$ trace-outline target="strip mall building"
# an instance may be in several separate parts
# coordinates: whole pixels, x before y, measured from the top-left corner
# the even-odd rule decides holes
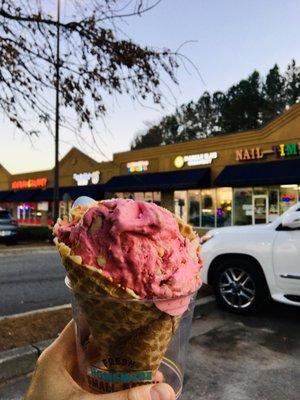
[[[114,196],[155,202],[169,209],[196,227],[204,229],[223,226],[265,223],[271,222],[299,199],[300,187],[300,104],[294,106],[260,130],[222,135],[210,138],[163,146],[114,154],[112,161],[98,163],[74,147],[60,162],[60,214],[67,213],[73,200],[80,195],[88,195],[98,200]],[[51,216],[53,192],[53,170],[42,171],[13,175],[0,165],[0,206],[10,210],[21,224],[48,224]]]

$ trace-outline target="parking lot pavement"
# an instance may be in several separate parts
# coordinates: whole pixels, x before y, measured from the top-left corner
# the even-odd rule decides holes
[[[278,304],[274,304],[260,315],[251,317],[237,316],[217,310],[193,323],[187,362],[185,390],[181,400],[300,400],[300,308],[283,306]]]

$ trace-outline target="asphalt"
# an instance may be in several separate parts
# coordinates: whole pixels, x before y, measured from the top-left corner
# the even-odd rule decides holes
[[[184,390],[181,400],[299,400],[300,386],[300,323],[300,308],[286,307],[274,303],[270,308],[263,313],[252,317],[235,316],[213,308],[203,314],[200,307],[192,324],[186,367]],[[29,378],[23,377],[0,388],[0,400],[21,400],[28,386]]]
[[[57,252],[54,247],[39,248],[39,247],[13,249],[9,247],[0,251],[0,316],[15,314],[47,307],[56,306],[70,302],[69,294],[65,286],[64,281],[65,272],[62,266]]]
[[[52,246],[20,246],[6,247],[2,246],[0,250],[0,317],[3,316],[22,313],[48,307],[62,305],[70,302],[70,297],[68,292],[64,283],[65,271],[61,264],[57,250]],[[206,296],[211,294],[211,289],[204,285],[199,292],[199,296]]]
[[[288,307],[273,303],[267,310],[260,314],[252,317],[238,316],[216,310],[193,323],[187,362],[185,388],[182,400],[299,400],[300,386],[300,307]]]

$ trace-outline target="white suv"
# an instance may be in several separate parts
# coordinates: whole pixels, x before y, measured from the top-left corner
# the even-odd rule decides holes
[[[270,296],[275,300],[287,304],[300,306],[300,201],[270,224],[262,225],[231,227],[213,229],[201,238],[204,263],[202,278],[204,282],[213,286],[217,301],[220,306],[234,312],[243,313],[252,312],[260,307]]]

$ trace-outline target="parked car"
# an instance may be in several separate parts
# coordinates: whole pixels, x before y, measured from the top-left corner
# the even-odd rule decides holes
[[[204,282],[213,286],[217,302],[221,306],[226,309],[238,313],[248,313],[253,312],[262,306],[270,297],[276,301],[287,304],[300,306],[300,201],[270,224],[219,228],[211,230],[201,238],[204,262],[202,277]]]
[[[12,218],[12,217],[9,211],[2,209],[0,209],[0,240],[8,244],[16,242],[17,238],[18,230],[18,224],[16,220]]]

